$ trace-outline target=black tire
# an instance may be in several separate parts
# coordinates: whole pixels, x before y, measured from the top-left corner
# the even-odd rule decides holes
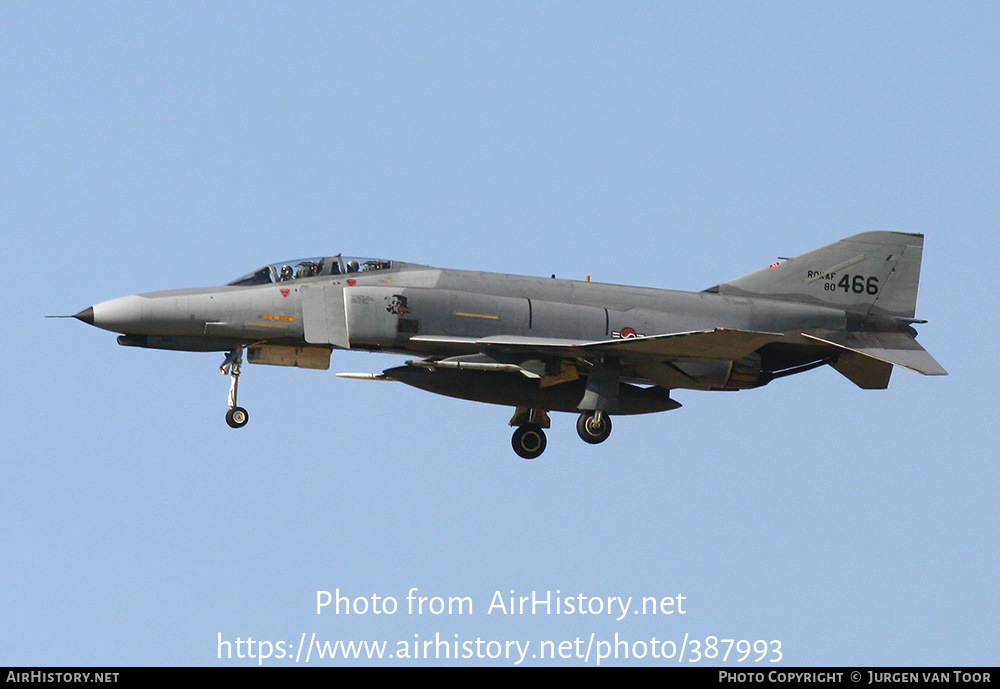
[[[232,429],[241,428],[246,425],[249,419],[248,411],[241,407],[236,407],[228,410],[226,414],[226,422]]]
[[[612,428],[611,417],[605,413],[601,414],[601,423],[598,424],[594,423],[594,414],[591,412],[581,414],[577,421],[576,425],[578,434],[582,440],[590,444],[598,444],[604,442],[610,436]]]
[[[516,454],[525,459],[535,459],[543,453],[547,444],[547,440],[544,432],[539,426],[532,424],[526,424],[517,428],[514,433],[512,439],[512,446]]]

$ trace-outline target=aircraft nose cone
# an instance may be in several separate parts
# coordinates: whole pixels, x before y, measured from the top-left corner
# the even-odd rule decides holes
[[[94,325],[94,307],[89,307],[85,309],[74,315],[74,319],[75,318],[85,323],[90,325]]]
[[[122,333],[135,333],[146,324],[148,313],[148,304],[149,300],[136,295],[113,299],[97,304],[83,311],[75,317],[86,323],[105,330]]]

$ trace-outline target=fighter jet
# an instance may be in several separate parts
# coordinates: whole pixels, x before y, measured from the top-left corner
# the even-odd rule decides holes
[[[579,437],[591,445],[606,441],[612,430],[611,416],[666,411],[682,406],[671,395],[677,389],[732,391],[762,387],[780,378],[828,365],[863,389],[885,389],[895,365],[933,376],[947,373],[915,339],[915,309],[924,236],[881,230],[859,234],[696,293],[559,279],[443,269],[391,260],[331,256],[270,264],[221,286],[139,294],[99,303],[73,316],[83,322],[119,334],[120,345],[156,349],[227,353],[220,370],[230,377],[228,425],[243,428],[250,415],[236,400],[242,362],[327,370],[333,350],[380,351],[413,357],[402,365],[376,373],[342,373],[341,377],[398,382],[441,395],[514,407],[512,448],[522,458],[535,459],[545,450],[550,411],[575,413]]]

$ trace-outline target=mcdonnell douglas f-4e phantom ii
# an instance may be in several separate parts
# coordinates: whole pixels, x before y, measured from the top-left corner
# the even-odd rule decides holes
[[[102,302],[75,315],[80,321],[120,334],[119,345],[159,349],[227,353],[221,371],[231,377],[227,423],[235,429],[247,424],[248,412],[237,404],[238,381],[244,352],[249,363],[327,369],[333,349],[381,351],[418,357],[380,373],[338,374],[350,378],[396,381],[442,395],[514,407],[512,446],[518,455],[531,460],[544,452],[550,411],[577,413],[577,432],[588,444],[602,443],[611,433],[611,416],[666,411],[682,406],[670,395],[673,389],[738,390],[764,386],[775,379],[829,365],[862,389],[886,389],[894,365],[932,376],[947,373],[915,339],[915,313],[923,235],[882,231],[859,234],[697,293],[435,268],[390,260],[325,257],[269,265],[222,286],[141,294]]]

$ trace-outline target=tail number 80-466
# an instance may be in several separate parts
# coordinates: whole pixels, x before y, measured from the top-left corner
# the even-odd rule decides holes
[[[824,282],[824,287],[825,291],[833,291],[842,290],[846,293],[850,293],[876,295],[879,291],[879,279],[874,276],[851,275],[845,274],[836,283],[832,282]]]

